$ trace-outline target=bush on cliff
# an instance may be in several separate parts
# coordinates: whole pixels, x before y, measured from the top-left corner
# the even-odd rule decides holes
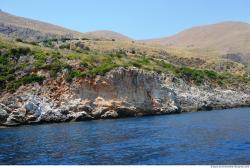
[[[205,82],[207,83],[219,85],[236,85],[241,82],[245,83],[249,83],[250,79],[247,77],[238,76],[227,73],[219,73],[212,70],[201,69],[197,69],[189,67],[178,66],[170,63],[163,59],[156,58],[147,56],[146,53],[138,52],[131,54],[128,53],[123,49],[116,51],[112,51],[105,53],[98,52],[97,50],[93,50],[86,52],[77,52],[73,50],[68,50],[68,46],[62,50],[53,48],[44,48],[40,46],[35,46],[25,43],[20,42],[18,43],[9,43],[0,41],[0,90],[4,90],[7,88],[10,90],[14,90],[21,85],[38,81],[42,81],[41,78],[37,78],[31,74],[35,75],[35,73],[42,69],[49,71],[52,77],[57,77],[57,75],[65,69],[69,72],[66,79],[69,82],[78,77],[94,77],[97,75],[104,75],[109,71],[117,67],[137,67],[149,71],[155,71],[158,73],[168,73],[181,78],[193,84],[199,85]],[[22,63],[18,61],[21,55],[31,56],[32,58],[30,63]],[[28,67],[29,70],[22,71]],[[20,76],[15,74],[23,74]],[[24,75],[26,77],[20,77]]]
[[[13,80],[9,83],[7,83],[7,90],[12,92],[16,90],[16,89],[22,85],[33,83],[37,82],[40,83],[46,78],[42,76],[33,75],[32,73],[32,75],[28,75],[23,77],[22,78]]]

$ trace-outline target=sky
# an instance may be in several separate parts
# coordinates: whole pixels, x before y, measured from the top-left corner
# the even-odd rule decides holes
[[[135,39],[148,39],[173,35],[185,29],[196,26],[228,21],[240,21],[250,23],[250,0],[0,0],[0,9],[4,11],[15,15],[34,19],[51,23],[68,28],[82,32],[85,32],[99,30],[109,30],[121,33]]]

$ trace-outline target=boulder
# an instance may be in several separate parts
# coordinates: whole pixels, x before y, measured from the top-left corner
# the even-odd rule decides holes
[[[61,122],[65,120],[65,119],[61,113],[60,112],[56,112],[51,110],[50,111],[46,111],[48,112],[42,114],[39,118],[40,122],[48,122],[46,123]]]
[[[120,106],[122,107],[118,107],[116,110],[119,117],[127,117],[136,116],[136,114],[140,111],[135,110],[137,109],[133,107],[128,107]]]
[[[109,119],[118,118],[118,113],[117,112],[113,110],[108,110],[110,111],[105,112],[105,114],[101,115],[101,118],[104,119]]]
[[[45,122],[49,123],[58,122],[63,122],[67,120],[68,119],[67,115],[63,115],[59,112],[61,111],[55,111],[49,110],[51,111],[47,111],[47,112],[42,114],[40,117],[40,122]]]
[[[7,113],[11,113],[12,111],[10,108],[5,105],[1,103],[0,104],[0,109],[2,109],[6,111]]]
[[[30,115],[31,119],[37,118],[37,121],[35,122],[39,122],[42,118],[43,115],[44,122],[48,120],[49,123],[49,116],[52,116],[50,117],[54,119],[51,119],[51,120],[55,119],[57,122],[56,116],[58,116],[62,115],[59,111],[57,114],[56,112],[54,116],[51,107],[51,105],[40,98],[39,97],[30,95],[27,100],[24,107],[25,107],[27,114]]]
[[[2,123],[6,121],[9,116],[10,115],[6,112],[7,111],[2,108],[1,107],[0,105],[0,123]]]
[[[93,109],[90,105],[78,105],[77,110],[78,111],[84,111],[88,113],[90,113],[94,110]]]
[[[92,120],[95,118],[91,116],[86,112],[84,111],[80,112],[78,112],[73,114],[74,118],[73,121],[85,121]]]
[[[92,111],[91,115],[95,118],[100,118],[104,113],[105,115],[105,111],[106,112],[110,109],[107,107],[97,107]]]
[[[69,109],[70,108],[64,107],[60,109],[57,111],[63,115],[69,115],[70,114]]]
[[[26,121],[29,123],[33,123],[40,122],[36,119],[38,119],[38,117],[33,115],[30,115],[26,117]]]
[[[26,121],[25,114],[16,112],[15,112],[11,114],[7,119],[5,123],[2,124],[9,126],[14,126],[24,124]]]

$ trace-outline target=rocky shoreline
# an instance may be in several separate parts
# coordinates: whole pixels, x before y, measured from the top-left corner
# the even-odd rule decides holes
[[[148,115],[156,115],[177,113],[206,110],[219,109],[250,106],[250,96],[248,91],[234,88],[230,89],[225,89],[218,87],[212,87],[206,84],[199,86],[192,85],[178,78],[165,74],[159,74],[155,72],[148,72],[135,68],[117,68],[107,73],[105,76],[98,76],[94,79],[90,78],[79,78],[72,81],[72,83],[66,83],[64,77],[67,72],[63,72],[55,79],[49,79],[45,81],[40,86],[38,83],[20,87],[15,93],[2,93],[0,101],[0,126],[15,126],[28,124],[81,121],[101,119],[109,119]]]

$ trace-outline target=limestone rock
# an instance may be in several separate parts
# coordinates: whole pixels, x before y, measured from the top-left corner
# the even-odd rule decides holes
[[[40,116],[42,112],[42,108],[41,103],[39,100],[34,97],[33,99],[33,97],[29,99],[25,105],[25,109],[28,110],[26,111],[37,116]]]
[[[1,107],[0,105],[0,123],[2,123],[6,121],[9,116],[7,112],[2,108]]]
[[[97,107],[92,111],[91,115],[96,118],[100,118],[104,113],[105,115],[105,111],[106,112],[110,109],[107,107]]]
[[[77,121],[86,121],[94,119],[94,117],[90,116],[87,112],[83,111],[82,112],[78,112],[73,115],[74,119],[72,120]]]
[[[7,113],[11,113],[12,111],[10,108],[5,105],[1,103],[0,104],[0,109],[1,109],[7,112]]]
[[[57,111],[54,111],[50,110],[52,111],[47,111],[47,112],[42,114],[40,118],[40,122],[45,122],[49,123],[56,122],[63,122],[67,120],[69,118],[65,115],[62,115],[61,113]]]
[[[78,105],[77,110],[78,111],[86,111],[87,113],[91,113],[93,110],[93,108],[89,105]]]
[[[12,94],[8,93],[4,94],[0,100],[0,124],[11,126],[23,124],[40,123],[45,122],[47,123],[54,122],[83,121],[97,119],[106,119],[137,116],[161,114],[181,113],[181,112],[205,110],[246,106],[250,106],[250,95],[247,91],[243,91],[237,88],[229,89],[207,86],[209,85],[196,86],[186,82],[181,79],[165,74],[158,74],[154,72],[148,72],[135,68],[116,68],[105,75],[94,78],[81,78],[75,79],[70,85],[61,78],[54,79],[48,79],[46,83],[40,86],[27,87],[23,86],[16,92]],[[40,90],[36,92],[30,92],[34,87]]]
[[[109,119],[118,118],[118,113],[117,112],[113,110],[110,110],[106,112],[102,115],[101,116],[102,119]]]
[[[136,116],[136,114],[142,112],[146,112],[142,110],[144,109],[139,110],[141,109],[136,109],[132,107],[130,108],[122,106],[123,107],[118,107],[116,110],[119,117],[129,117]]]
[[[7,119],[5,123],[3,123],[4,125],[11,126],[20,125],[25,123],[26,121],[25,114],[16,112],[13,112]]]

